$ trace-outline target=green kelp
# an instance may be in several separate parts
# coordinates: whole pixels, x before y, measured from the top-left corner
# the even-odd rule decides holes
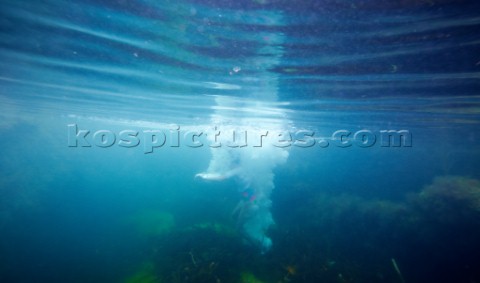
[[[472,245],[478,241],[474,238],[480,237],[480,231],[477,229],[480,224],[480,181],[472,178],[457,176],[441,176],[434,179],[432,184],[425,187],[417,194],[411,195],[409,199],[411,213],[410,226],[412,234],[420,235],[425,245],[437,242],[433,239],[445,237],[450,239],[450,243],[441,249],[452,248],[457,244],[460,246]]]
[[[432,184],[424,188],[414,200],[420,208],[438,216],[446,217],[444,220],[466,216],[473,214],[478,215],[480,212],[480,182],[479,180],[458,176],[443,176],[435,178]]]
[[[146,237],[156,237],[164,235],[171,231],[175,224],[174,216],[170,213],[161,211],[153,210],[145,210],[138,213],[129,219],[129,223],[133,225],[141,236]]]
[[[409,202],[411,215],[408,225],[404,225],[402,236],[403,243],[412,246],[411,250],[405,249],[403,262],[407,270],[412,268],[421,263],[424,271],[413,275],[417,277],[414,281],[421,282],[429,281],[429,275],[434,271],[436,276],[445,278],[444,282],[473,282],[480,278],[478,256],[480,249],[480,229],[480,181],[472,178],[457,176],[442,176],[434,179],[431,185],[426,186],[418,193],[410,196]],[[409,255],[413,253],[417,256],[413,261]],[[410,281],[408,277],[404,280]],[[401,254],[400,250],[397,254]]]
[[[253,259],[262,257],[255,248],[248,245],[243,244],[241,238],[237,235],[231,235],[227,233],[219,233],[208,224],[207,227],[192,227],[188,229],[171,231],[173,232],[157,239],[156,246],[158,250],[154,256],[154,260],[159,273],[163,282],[238,282],[241,270],[252,270],[257,265]]]
[[[155,272],[155,267],[153,263],[148,261],[143,263],[140,267],[137,272],[136,272],[125,280],[124,283],[159,283],[161,282],[157,276]]]
[[[272,251],[272,255],[281,265],[283,282],[302,282],[377,282],[378,273],[387,282],[395,280],[396,276],[391,268],[391,263],[385,259],[391,257],[395,250],[392,244],[402,232],[402,227],[398,224],[410,216],[406,203],[380,199],[371,199],[351,194],[337,194],[309,191],[307,186],[300,195],[302,205],[288,212],[278,211],[284,217],[277,217],[277,229],[273,229],[271,233],[277,243]],[[285,207],[291,203],[291,198],[285,198],[285,203],[276,203],[281,207]],[[365,254],[369,254],[369,259],[365,260]]]
[[[265,283],[265,282],[257,278],[253,273],[246,271],[241,273],[241,277],[239,283]]]

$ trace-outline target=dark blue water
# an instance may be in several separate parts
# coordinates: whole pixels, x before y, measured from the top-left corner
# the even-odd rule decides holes
[[[476,282],[480,281],[480,150],[479,145],[480,90],[480,6],[472,1],[255,1],[76,1],[0,1],[0,282]],[[261,146],[257,146],[259,136],[267,131]],[[243,144],[243,132],[249,141]]]

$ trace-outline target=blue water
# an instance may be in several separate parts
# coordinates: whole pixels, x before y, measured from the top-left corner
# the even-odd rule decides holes
[[[80,1],[69,3],[56,0],[34,1],[0,1],[0,278],[0,282],[364,282],[480,282],[480,150],[478,141],[480,117],[480,5],[472,1],[231,1]],[[403,135],[386,136],[380,131],[403,131]],[[261,146],[256,146],[261,133],[267,132]],[[249,144],[241,142],[246,131]]]

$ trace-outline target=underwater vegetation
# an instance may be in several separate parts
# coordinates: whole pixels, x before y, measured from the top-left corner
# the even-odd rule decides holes
[[[159,271],[164,282],[231,282],[232,278],[235,278],[238,271],[238,267],[242,265],[242,261],[245,256],[245,249],[239,237],[228,233],[219,233],[214,229],[202,227],[192,228],[181,231],[176,231],[167,236],[160,238],[156,244],[158,252],[153,255]]]
[[[303,197],[302,205],[286,213],[277,210],[279,222],[275,233],[281,238],[280,243],[283,254],[288,254],[293,261],[298,263],[297,275],[291,281],[300,282],[319,281],[336,282],[335,273],[343,275],[341,281],[350,282],[433,282],[472,282],[480,280],[480,245],[478,239],[480,239],[480,212],[479,208],[480,182],[475,179],[458,176],[442,176],[434,179],[433,183],[416,192],[405,196],[404,200],[391,200],[369,199],[351,194],[336,195],[316,192],[315,188],[301,188]],[[291,205],[292,198],[288,197],[284,199]],[[280,203],[279,208],[289,204]],[[314,265],[322,267],[315,269]]]
[[[129,218],[127,222],[132,225],[139,235],[145,238],[156,237],[169,233],[175,224],[174,216],[168,212],[153,210],[145,210],[140,212]]]
[[[145,262],[136,273],[127,278],[124,282],[236,282],[240,283],[331,282],[339,283],[358,282],[472,282],[480,280],[479,265],[480,246],[478,242],[480,218],[480,180],[457,176],[442,176],[434,179],[432,183],[400,200],[371,199],[351,194],[320,193],[315,186],[302,184],[297,188],[281,190],[273,198],[274,202],[273,212],[278,220],[276,224],[268,231],[275,243],[271,251],[263,255],[234,228],[234,224],[219,221],[194,223],[184,227],[176,226],[172,215],[167,212],[147,211],[138,214],[137,220],[142,231],[153,239],[149,243],[152,247]],[[296,209],[285,210],[285,202]]]
[[[160,283],[160,282],[155,273],[155,267],[153,263],[151,262],[144,262],[140,267],[138,271],[130,277],[129,277],[123,282],[126,283]]]
[[[257,278],[253,273],[249,272],[243,272],[241,275],[240,283],[264,283],[264,282]]]
[[[435,178],[432,184],[424,188],[413,200],[418,207],[417,208],[425,213],[430,215],[430,219],[434,219],[442,223],[446,223],[459,221],[479,221],[480,207],[480,180],[456,176],[444,176]]]
[[[476,179],[458,176],[444,176],[435,178],[432,184],[427,186],[419,193],[408,198],[411,211],[410,223],[405,225],[406,233],[405,239],[416,256],[415,262],[422,263],[423,273],[416,270],[415,275],[422,279],[427,280],[426,274],[430,272],[436,276],[441,277],[450,282],[475,282],[480,280],[480,228],[480,182]]]
[[[279,278],[280,274],[273,274],[277,277],[271,277],[272,266],[268,266],[268,261],[266,257],[260,255],[254,246],[246,244],[238,233],[227,224],[203,222],[186,227],[175,227],[168,233],[156,236],[155,240],[150,239],[151,248],[146,260],[135,272],[127,277],[123,282],[219,282],[231,282],[246,283],[275,282],[272,278]],[[283,270],[279,264],[277,270]]]

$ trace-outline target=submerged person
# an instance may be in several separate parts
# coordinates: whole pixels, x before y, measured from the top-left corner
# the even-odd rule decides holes
[[[258,205],[256,202],[257,196],[252,188],[248,188],[241,192],[242,199],[238,203],[232,212],[232,216],[237,219],[236,226],[237,230],[241,230],[242,226],[253,216],[256,210],[258,210]]]
[[[246,242],[260,249],[261,253],[266,253],[272,248],[272,240],[268,237],[267,232],[269,228],[274,222],[270,209],[271,206],[270,193],[273,188],[272,175],[269,163],[263,163],[254,158],[249,155],[240,160],[229,151],[225,152],[216,152],[219,159],[223,161],[227,160],[228,166],[224,166],[220,167],[221,162],[212,162],[207,170],[201,173],[195,174],[195,179],[200,181],[222,181],[231,178],[235,178],[242,183],[242,189],[240,190],[241,198],[233,210],[232,215],[236,221],[236,229]],[[244,165],[239,167],[238,163]]]

